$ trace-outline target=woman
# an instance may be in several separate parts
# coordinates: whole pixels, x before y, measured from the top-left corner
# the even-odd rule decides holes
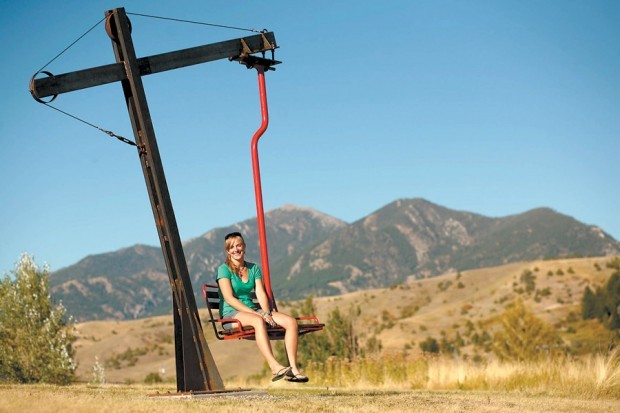
[[[225,243],[226,261],[217,270],[217,280],[221,299],[219,311],[221,318],[234,318],[238,320],[245,326],[252,326],[255,331],[255,338],[259,349],[266,360],[272,372],[272,381],[276,381],[286,377],[291,382],[307,382],[309,379],[301,374],[297,366],[298,330],[297,321],[292,317],[276,311],[272,311],[268,297],[265,290],[259,265],[245,261],[245,254],[246,244],[240,232],[233,232],[225,236]],[[276,360],[273,354],[267,332],[267,325],[272,326],[279,325],[285,329],[284,343],[290,366],[283,366]],[[253,289],[261,308],[256,308],[250,295]],[[233,323],[226,323],[223,328],[231,328]]]

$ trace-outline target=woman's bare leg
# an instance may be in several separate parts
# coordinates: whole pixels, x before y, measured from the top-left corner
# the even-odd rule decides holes
[[[265,323],[260,315],[246,312],[239,312],[235,317],[245,326],[252,326],[255,331],[255,340],[259,350],[267,362],[272,373],[276,373],[284,368],[274,357],[268,336]]]
[[[275,322],[286,330],[284,339],[285,347],[290,365],[293,373],[298,375],[300,372],[297,365],[298,335],[298,327],[297,320],[285,314],[274,312],[273,314],[273,318]]]

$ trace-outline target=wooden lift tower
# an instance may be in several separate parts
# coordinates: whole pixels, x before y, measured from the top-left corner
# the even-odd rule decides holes
[[[172,291],[177,387],[177,392],[226,392],[221,377],[206,342],[199,316],[189,273],[165,177],[142,81],[143,76],[226,58],[239,61],[250,67],[258,66],[259,71],[279,62],[251,55],[277,49],[274,33],[262,32],[256,35],[141,58],[137,58],[131,36],[131,26],[124,7],[106,11],[106,31],[112,40],[112,45],[117,63],[58,75],[42,72],[48,76],[37,80],[34,76],[29,87],[32,95],[38,102],[47,97],[55,98],[59,94],[120,81],[122,86],[142,167]]]

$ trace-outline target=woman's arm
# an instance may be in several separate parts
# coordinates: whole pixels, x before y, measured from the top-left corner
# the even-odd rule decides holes
[[[262,310],[265,312],[270,312],[271,310],[269,299],[266,293],[264,285],[261,279],[255,279],[255,293]]]
[[[266,323],[273,327],[277,325],[276,324],[272,317],[271,310],[270,302],[265,290],[264,283],[263,285],[262,279],[258,278],[255,281],[255,292],[260,305],[264,313],[262,316]]]
[[[248,307],[235,297],[234,297],[232,285],[230,279],[225,278],[221,278],[217,280],[220,290],[225,301],[232,307],[237,311],[246,312],[256,312],[252,308]]]

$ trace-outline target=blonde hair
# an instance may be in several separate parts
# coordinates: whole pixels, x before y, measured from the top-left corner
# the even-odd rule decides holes
[[[240,239],[244,247],[246,246],[245,241],[241,233],[237,232],[233,232],[226,235],[224,244],[226,256],[225,264],[226,264],[232,273],[239,275],[240,268],[235,267],[232,262],[230,255],[228,251],[234,242]]]

